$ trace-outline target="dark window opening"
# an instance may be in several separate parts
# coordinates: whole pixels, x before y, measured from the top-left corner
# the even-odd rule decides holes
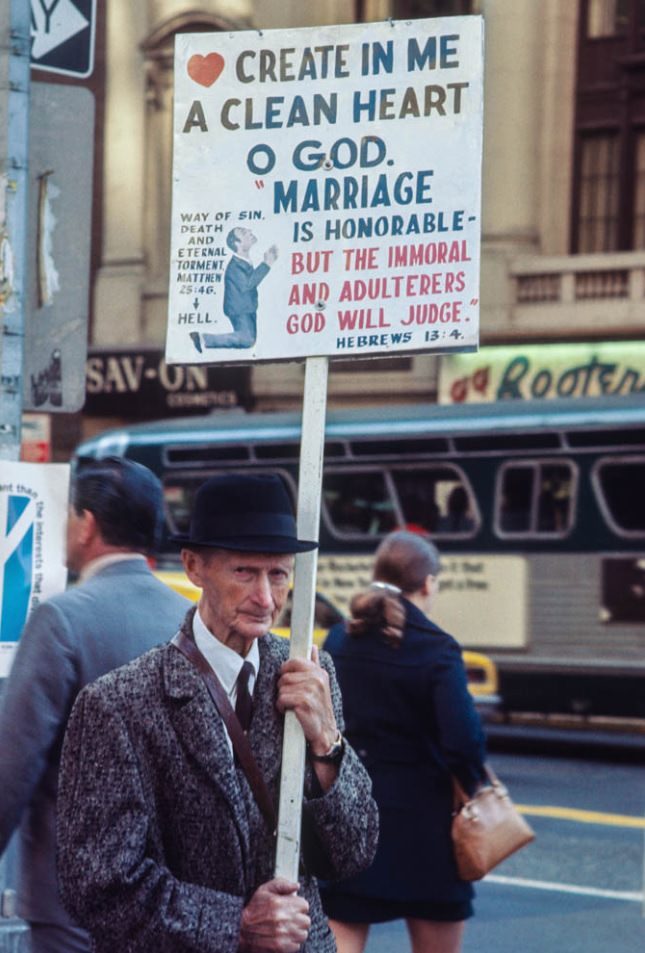
[[[204,464],[215,462],[248,460],[250,456],[249,446],[237,445],[215,446],[206,446],[178,448],[169,447],[166,451],[166,460],[169,465]]]
[[[628,462],[609,462],[601,464],[597,472],[599,489],[610,518],[620,532],[645,534],[645,460]]]
[[[645,557],[638,558],[620,558],[604,559],[602,563],[602,596],[601,621],[606,623],[645,622]]]
[[[605,430],[572,432],[567,433],[568,442],[571,447],[578,448],[632,446],[645,445],[645,429],[641,428],[627,429],[617,429],[609,431]]]
[[[256,444],[255,449],[255,455],[257,459],[298,459],[300,454],[300,443],[288,443],[272,444]]]
[[[399,522],[394,502],[389,492],[383,472],[370,471],[368,472],[338,473],[326,474],[323,481],[323,500],[329,520],[335,532],[340,536],[367,536],[378,537],[396,528]]]
[[[394,456],[418,454],[446,453],[449,449],[449,441],[444,438],[422,438],[418,439],[400,439],[352,441],[351,449],[354,456]]]
[[[586,29],[587,37],[591,39],[596,38],[609,37],[626,33],[629,26],[630,0],[589,0],[588,4]]]
[[[498,496],[498,528],[501,533],[510,535],[563,536],[569,532],[572,524],[574,499],[573,486],[573,470],[569,464],[537,462],[503,467],[500,478],[500,492]]]
[[[447,16],[466,15],[477,12],[475,8],[480,5],[474,0],[394,0],[392,7],[392,15],[394,19],[400,19],[434,17]]]
[[[439,467],[409,470],[393,470],[391,474],[404,518],[404,526],[409,530],[443,536],[456,535],[473,535],[478,525],[472,492],[466,485],[457,469],[450,467]]]
[[[220,474],[225,471],[213,472],[202,472],[191,475],[177,475],[167,479],[163,485],[163,493],[165,513],[169,531],[173,535],[183,535],[188,533],[195,495],[199,487],[209,478]],[[295,502],[293,489],[291,484],[284,474],[280,473],[291,498],[295,513]],[[226,475],[233,475],[238,471],[226,470]],[[256,473],[265,473],[269,470],[255,470]]]
[[[616,134],[587,136],[580,140],[580,169],[578,177],[579,200],[577,230],[578,240],[578,252],[585,253],[616,251],[619,247],[620,179],[621,174],[619,140]]]
[[[184,480],[180,482],[169,482],[164,485],[163,490],[165,508],[170,531],[174,535],[184,535],[188,533],[192,509],[195,495],[198,488],[206,478],[202,475],[198,478]]]
[[[458,437],[454,439],[455,449],[461,452],[488,451],[533,450],[559,449],[560,445],[560,437],[554,433],[542,433],[540,434],[494,434]]]

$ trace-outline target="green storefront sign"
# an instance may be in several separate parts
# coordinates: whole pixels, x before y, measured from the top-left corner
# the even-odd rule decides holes
[[[486,347],[473,354],[458,354],[442,357],[438,401],[445,404],[517,400],[617,396],[645,391],[645,341],[572,344]]]

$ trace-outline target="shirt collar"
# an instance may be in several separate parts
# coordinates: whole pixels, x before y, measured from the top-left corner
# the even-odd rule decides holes
[[[87,563],[83,568],[79,576],[79,583],[84,582],[91,578],[108,566],[116,563],[128,560],[146,560],[143,554],[132,552],[123,553],[119,552],[105,555],[96,558]]]
[[[257,639],[253,640],[250,649],[245,659],[214,636],[206,626],[197,608],[193,618],[193,634],[198,648],[216,674],[228,695],[232,696],[235,690],[238,676],[244,662],[249,661],[253,667],[253,672],[249,680],[249,692],[252,692],[256,677],[259,670],[260,657]]]

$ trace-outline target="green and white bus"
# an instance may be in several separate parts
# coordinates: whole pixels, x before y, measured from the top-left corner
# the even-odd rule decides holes
[[[445,407],[432,404],[333,410],[328,412],[317,589],[344,612],[353,593],[369,582],[372,554],[382,536],[399,526],[430,534],[442,553],[442,571],[435,618],[467,648],[490,655],[499,669],[501,701],[507,710],[645,718],[645,394],[628,397],[566,401],[513,401]],[[163,482],[168,535],[185,531],[194,491],[205,478],[220,472],[279,472],[296,495],[301,420],[299,413],[230,413],[137,425],[102,433],[79,446],[78,456],[124,455],[147,464]],[[169,568],[177,564],[178,554],[166,540],[159,564]]]

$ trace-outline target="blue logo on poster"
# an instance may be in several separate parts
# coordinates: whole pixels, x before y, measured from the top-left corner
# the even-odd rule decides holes
[[[24,626],[28,614],[33,578],[34,536],[34,520],[27,521],[21,536],[19,527],[17,540],[8,541],[11,535],[30,502],[30,496],[10,494],[7,499],[7,518],[5,530],[5,543],[10,542],[10,549],[3,567],[2,603],[0,609],[0,642],[17,642]]]

